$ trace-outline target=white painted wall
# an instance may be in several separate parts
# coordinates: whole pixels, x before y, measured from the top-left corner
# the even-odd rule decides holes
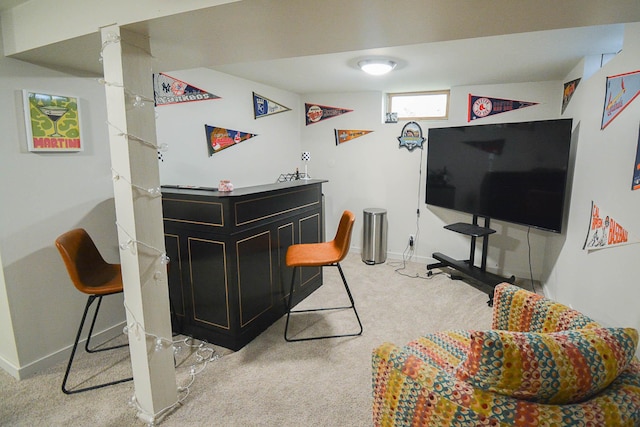
[[[0,368],[8,372],[18,373],[19,361],[15,336],[13,332],[13,327],[12,323],[9,303],[6,292],[6,288],[3,271],[0,268],[0,326],[0,358]],[[0,267],[2,264],[2,259],[0,255]]]
[[[312,159],[309,166],[312,176],[329,179],[325,185],[327,230],[334,230],[341,212],[345,209],[351,209],[357,216],[352,245],[357,252],[362,244],[363,208],[374,207],[387,209],[388,221],[388,256],[400,260],[407,247],[409,234],[417,235],[414,260],[427,263],[433,252],[441,252],[458,259],[467,259],[469,254],[469,238],[446,230],[442,226],[455,222],[471,220],[471,216],[453,211],[427,206],[425,200],[427,142],[423,150],[400,148],[398,138],[406,121],[388,125],[381,121],[383,93],[369,92],[338,94],[314,94],[304,97],[301,110],[306,102],[351,109],[355,111],[304,127],[302,131],[302,148],[311,152]],[[469,93],[494,97],[538,102],[538,105],[478,120],[478,124],[550,119],[559,117],[562,89],[562,81],[505,85],[452,87],[449,119],[441,121],[419,121],[424,137],[428,136],[428,128],[467,125],[467,109]],[[494,220],[490,225],[498,232],[490,237],[488,268],[508,276],[529,277],[527,234],[527,228]],[[545,240],[550,233],[531,230],[532,258],[534,276],[537,280],[542,272]],[[337,146],[335,145],[334,129],[366,129],[375,132]]]
[[[398,138],[405,123],[385,124],[382,119],[383,94],[377,92],[298,95],[207,69],[193,69],[166,73],[193,86],[218,95],[222,99],[162,106],[156,107],[158,142],[169,146],[160,166],[162,184],[194,185],[216,187],[221,179],[230,179],[237,188],[273,182],[282,173],[305,169],[300,159],[300,151],[309,151],[312,156],[307,168],[311,177],[329,180],[324,186],[327,236],[331,236],[343,209],[353,210],[357,217],[352,244],[354,251],[359,251],[362,243],[362,210],[369,207],[387,208],[389,225],[388,246],[389,258],[401,259],[411,233],[417,236],[414,259],[426,263],[433,252],[441,252],[460,259],[468,257],[469,239],[443,229],[444,224],[470,220],[470,215],[426,206],[424,185],[427,150],[399,148]],[[467,125],[467,100],[469,93],[535,102],[539,105],[483,119],[482,124],[512,121],[539,120],[559,117],[562,93],[562,81],[551,82],[452,88],[450,120],[420,122],[426,137],[429,127]],[[506,276],[529,277],[529,255],[526,227],[495,221],[491,225],[498,233],[491,235],[488,268]],[[258,136],[208,157],[204,123],[258,134]],[[348,113],[307,126],[304,120],[304,103],[314,103],[353,110]],[[550,233],[532,230],[530,234],[532,267],[536,280],[543,275],[545,245]],[[289,107],[292,111],[257,119],[253,117],[252,96],[253,91]],[[336,147],[334,129],[357,129],[374,130],[369,134]]]
[[[377,92],[297,95],[208,71],[201,69],[174,73],[176,77],[216,93],[215,81],[224,82],[225,93],[217,93],[234,105],[232,113],[220,101],[159,108],[158,138],[165,142],[177,141],[192,152],[176,154],[171,148],[167,158],[180,156],[178,173],[168,160],[161,166],[162,182],[215,186],[220,178],[230,178],[238,187],[268,182],[281,171],[301,166],[299,151],[310,151],[309,173],[312,177],[330,180],[324,186],[326,201],[326,228],[330,236],[343,209],[352,209],[358,216],[351,250],[359,251],[361,245],[362,209],[369,207],[382,207],[388,209],[389,229],[389,258],[401,258],[410,233],[418,236],[415,259],[427,263],[432,252],[439,251],[457,258],[467,258],[469,239],[443,229],[447,223],[470,220],[469,215],[428,207],[424,203],[424,191],[426,151],[399,149],[397,139],[403,124],[382,124],[382,94]],[[560,301],[572,305],[606,324],[638,326],[638,313],[635,306],[638,291],[633,279],[632,255],[637,260],[638,246],[631,245],[587,255],[581,250],[587,224],[591,198],[597,196],[603,206],[621,207],[613,213],[632,233],[639,228],[636,217],[638,197],[629,190],[632,161],[638,141],[638,100],[604,132],[599,130],[604,92],[604,76],[638,69],[638,47],[628,40],[638,39],[638,23],[629,26],[623,52],[606,65],[605,69],[582,81],[566,112],[561,116],[562,81],[453,88],[449,121],[420,122],[426,136],[429,127],[466,125],[468,93],[538,102],[539,105],[482,119],[482,124],[573,117],[578,131],[574,136],[576,167],[567,230],[561,235],[534,230],[529,233],[533,277],[548,282],[544,292]],[[275,131],[270,122],[286,118],[286,126],[278,121],[277,133],[299,132],[299,143],[279,146],[295,152],[277,168],[264,163],[262,137],[206,158],[203,121],[265,134]],[[488,267],[504,276],[529,277],[529,253],[526,227],[492,221],[497,233],[491,236]],[[252,90],[293,107],[298,98],[297,109],[281,115],[253,120],[249,95]],[[353,109],[349,113],[308,126],[304,124],[304,102]],[[339,146],[335,145],[334,129],[366,129],[374,132]],[[163,119],[164,108],[174,108],[169,117],[178,117],[179,128]],[[587,68],[583,60],[565,80],[576,78]],[[612,179],[621,182],[612,189]],[[234,171],[241,167],[242,179]],[[217,114],[208,116],[205,108]],[[265,129],[255,127],[264,122]],[[621,146],[612,149],[614,141]],[[604,262],[593,262],[596,256]],[[278,144],[273,139],[265,144]]]
[[[161,184],[166,185],[192,185],[210,187],[217,187],[220,180],[229,179],[236,188],[276,182],[280,174],[295,171],[295,167],[300,167],[300,133],[298,103],[298,95],[203,68],[165,73],[172,77],[220,97],[220,99],[156,106],[158,144],[167,144],[168,150],[163,153],[160,166]],[[209,156],[204,124],[258,135],[247,140]],[[254,119],[252,99],[253,91],[293,110]]]
[[[0,188],[0,247],[4,277],[0,294],[6,294],[7,303],[11,308],[11,322],[0,322],[0,336],[15,337],[15,341],[0,339],[0,355],[12,376],[26,376],[56,361],[65,359],[75,336],[86,298],[72,286],[54,243],[55,237],[72,228],[84,226],[95,239],[98,247],[109,262],[118,262],[118,254],[103,86],[92,79],[80,79],[0,56],[0,98],[5,106],[0,117],[3,139],[0,145],[0,178],[3,184]],[[39,90],[47,93],[68,94],[80,97],[81,121],[85,150],[78,153],[31,153],[27,151],[21,89]],[[97,326],[98,331],[120,324],[125,319],[121,297],[112,297],[103,304],[105,317]]]
[[[300,95],[204,69],[168,73],[219,96],[223,99],[157,108],[158,142],[170,145],[160,166],[161,183],[217,186],[220,179],[230,179],[238,187],[274,182],[279,174],[301,168],[300,151],[310,151],[309,175],[330,180],[325,186],[328,236],[336,226],[340,211],[350,208],[358,215],[352,250],[359,251],[363,208],[383,207],[389,210],[389,257],[400,257],[410,234],[418,235],[416,259],[426,263],[434,250],[459,258],[467,257],[468,239],[442,229],[442,225],[470,219],[467,215],[427,208],[424,197],[426,151],[399,149],[397,139],[403,124],[382,124],[380,92]],[[0,177],[4,183],[18,183],[0,187],[0,249],[5,277],[4,286],[13,325],[0,324],[0,336],[16,336],[15,344],[0,342],[4,369],[17,352],[18,370],[14,376],[26,375],[65,357],[64,349],[71,344],[85,298],[71,286],[52,241],[69,227],[86,226],[109,261],[117,261],[117,244],[103,87],[91,79],[80,79],[2,57],[0,61],[0,96],[9,107],[0,118],[5,138],[0,147]],[[637,100],[603,132],[599,128],[605,76],[640,69],[639,25],[629,25],[623,52],[581,85],[564,117],[573,116],[580,126],[568,232],[560,236],[531,231],[533,277],[547,280],[546,292],[552,297],[571,305],[605,323],[640,327],[640,315],[635,306],[640,291],[635,280],[633,263],[638,257],[638,244],[587,254],[582,249],[591,199],[595,199],[635,235],[640,235],[637,216],[640,192],[630,192],[631,169],[637,145],[640,105]],[[86,151],[72,154],[34,154],[26,151],[20,92],[24,88],[74,94],[82,98]],[[556,118],[560,115],[562,81],[531,84],[462,87],[453,88],[449,121],[421,122],[425,136],[429,127],[466,125],[466,97],[470,93],[540,102],[540,105],[483,119],[482,123]],[[496,235],[492,237],[488,266],[506,275],[528,276],[527,229],[495,221]],[[205,123],[259,134],[251,139],[208,158],[204,129]],[[304,126],[304,102],[316,102],[355,111],[309,126]],[[254,120],[251,101],[253,91],[290,107],[292,111]],[[104,307],[111,316],[98,327],[115,333],[124,316],[122,301],[115,298]],[[372,129],[373,133],[336,147],[333,129]]]
[[[640,236],[640,191],[631,191],[631,183],[634,161],[639,139],[640,113],[640,100],[636,99],[614,120],[604,130],[600,129],[605,92],[606,77],[640,70],[640,24],[626,24],[624,46],[622,51],[589,79],[581,82],[567,112],[572,113],[579,124],[579,137],[568,230],[565,236],[559,237],[549,244],[548,263],[552,268],[546,284],[546,291],[552,297],[571,305],[607,325],[623,325],[640,329],[640,311],[638,307],[640,292],[637,263],[640,258],[640,245],[634,244],[611,248],[588,253],[582,250],[589,226],[591,202],[595,202],[625,228],[637,240]]]

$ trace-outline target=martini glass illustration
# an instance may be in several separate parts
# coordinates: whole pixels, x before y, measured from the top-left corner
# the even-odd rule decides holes
[[[52,106],[39,106],[38,109],[44,114],[53,122],[54,128],[54,133],[49,136],[61,137],[62,135],[58,133],[57,122],[68,110],[68,109],[64,107]]]

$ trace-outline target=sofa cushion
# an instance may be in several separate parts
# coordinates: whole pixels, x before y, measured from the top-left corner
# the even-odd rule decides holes
[[[455,373],[456,377],[478,388],[525,400],[541,403],[556,404],[577,403],[589,398],[607,387],[629,364],[634,356],[638,342],[638,332],[631,328],[590,328],[549,333],[515,332],[496,330],[471,332],[471,348],[467,358],[458,367]]]
[[[602,326],[587,316],[567,306],[550,300],[541,295],[529,291],[514,285],[503,283],[495,287],[494,295],[493,318],[492,329],[526,332],[542,332],[546,333],[588,328],[597,328]]]

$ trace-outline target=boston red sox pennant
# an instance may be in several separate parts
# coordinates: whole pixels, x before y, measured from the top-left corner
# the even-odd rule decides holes
[[[529,102],[481,96],[469,95],[468,121],[470,121],[506,112],[531,106],[539,104],[535,102]]]

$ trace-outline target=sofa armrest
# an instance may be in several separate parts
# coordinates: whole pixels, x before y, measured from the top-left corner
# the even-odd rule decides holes
[[[427,426],[490,426],[503,427],[519,425],[558,425],[562,419],[569,425],[583,425],[587,419],[593,421],[587,425],[625,427],[640,426],[640,363],[635,359],[624,372],[603,391],[586,402],[567,405],[539,404],[477,388],[464,381],[458,380],[454,374],[443,369],[426,355],[422,357],[410,346],[399,347],[386,343],[372,351],[373,427],[422,425]]]
[[[473,390],[469,384],[455,379],[452,375],[434,364],[429,363],[409,351],[407,347],[401,348],[389,343],[385,343],[372,351],[373,427],[388,426],[431,425],[436,426],[455,425],[454,420],[467,422],[463,425],[500,425],[495,418],[480,413],[469,407],[471,394]]]
[[[495,287],[494,297],[492,329],[525,332],[555,332],[583,328],[592,328],[601,327],[598,323],[577,311],[559,303],[550,300],[542,296],[508,283],[502,283]]]

